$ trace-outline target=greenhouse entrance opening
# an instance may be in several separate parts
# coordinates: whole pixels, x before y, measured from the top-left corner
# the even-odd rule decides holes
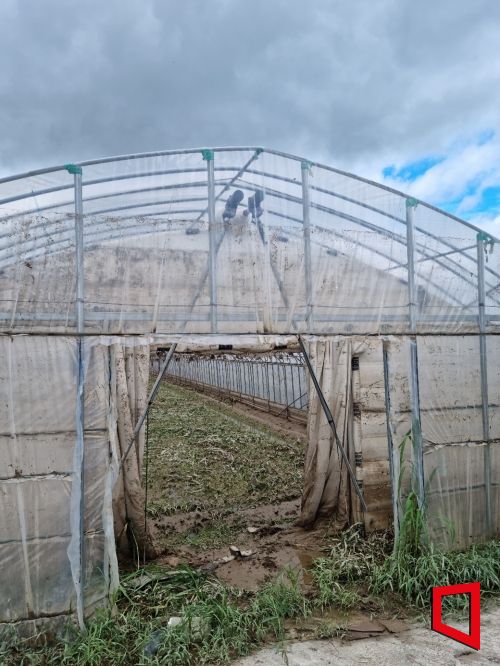
[[[320,553],[324,528],[305,532],[295,525],[300,515],[303,481],[308,399],[307,373],[300,351],[287,349],[233,351],[229,343],[209,352],[174,353],[149,411],[146,429],[143,480],[148,531],[159,561],[174,565],[182,563],[215,571],[219,578],[243,589],[254,589],[286,565],[302,572]],[[168,352],[161,346],[151,352],[151,384],[156,379]]]

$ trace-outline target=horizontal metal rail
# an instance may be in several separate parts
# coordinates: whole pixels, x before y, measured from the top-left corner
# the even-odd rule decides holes
[[[197,388],[209,387],[218,390],[221,394],[276,414],[283,412],[288,417],[295,411],[305,412],[308,403],[306,379],[302,356],[296,353],[284,353],[276,352],[270,355],[245,356],[225,353],[211,356],[196,354],[175,354],[167,372],[168,380],[179,380]],[[162,359],[152,357],[152,368],[156,371],[160,365]]]

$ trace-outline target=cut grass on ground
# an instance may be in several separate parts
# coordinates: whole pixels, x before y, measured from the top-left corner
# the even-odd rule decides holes
[[[186,388],[163,383],[152,407],[149,418],[148,513],[154,517],[182,512],[205,510],[217,512],[229,509],[233,511],[263,504],[276,503],[300,496],[303,471],[304,444],[298,440],[275,434],[261,424],[240,415],[235,416],[231,408]]]

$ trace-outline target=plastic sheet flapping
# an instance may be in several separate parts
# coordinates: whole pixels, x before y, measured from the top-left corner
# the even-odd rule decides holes
[[[0,535],[2,604],[0,622],[36,621],[73,614],[83,589],[85,611],[105,600],[117,581],[111,503],[119,446],[113,434],[118,416],[110,392],[109,344],[144,345],[160,340],[187,339],[186,349],[196,349],[197,336],[226,335],[224,344],[245,345],[257,335],[358,335],[365,340],[360,358],[359,400],[362,406],[359,429],[364,447],[371,446],[373,471],[388,465],[386,419],[387,410],[395,450],[411,424],[409,337],[417,336],[420,412],[429,511],[434,534],[462,546],[499,531],[498,337],[500,316],[500,250],[495,239],[427,205],[342,172],[282,154],[247,148],[234,150],[186,151],[83,163],[84,345],[84,430],[77,438],[77,378],[75,210],[74,176],[62,167],[0,181],[0,359],[0,434],[1,488]],[[79,571],[78,472],[83,443],[85,454],[85,548],[88,571]],[[388,336],[389,386],[384,385],[382,336]],[[228,199],[240,190],[242,202],[235,208]],[[213,159],[214,188],[210,190],[208,173]]]

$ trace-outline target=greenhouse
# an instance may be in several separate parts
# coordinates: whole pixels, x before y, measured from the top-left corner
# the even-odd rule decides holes
[[[136,519],[144,502],[141,480],[145,416],[155,394],[149,383],[151,351],[167,350],[157,369],[160,380],[174,354],[266,353],[290,350],[303,355],[308,383],[308,438],[300,523],[307,528],[321,515],[336,515],[344,523],[362,522],[368,531],[391,525],[397,531],[402,496],[411,486],[426,509],[433,540],[456,550],[500,535],[500,254],[499,241],[477,228],[430,205],[354,175],[281,152],[249,147],[163,151],[66,164],[0,179],[0,292],[1,296],[0,453],[0,628],[13,627],[28,635],[73,619],[82,627],[97,607],[107,605],[119,582],[116,544],[127,528],[145,550],[148,535]]]

